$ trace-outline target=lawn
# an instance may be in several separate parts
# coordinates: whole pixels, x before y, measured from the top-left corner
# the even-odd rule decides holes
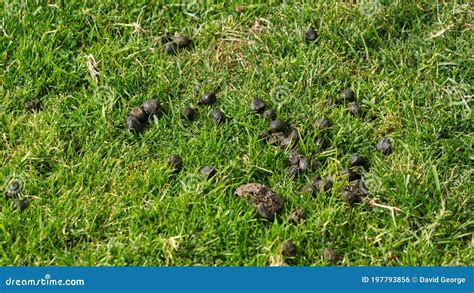
[[[473,193],[472,113],[474,74],[474,7],[467,1],[316,1],[242,4],[172,3],[149,4],[145,1],[3,1],[0,10],[0,162],[0,265],[191,265],[195,266],[340,265],[473,265]],[[274,109],[279,119],[297,130],[301,139],[292,147],[321,166],[292,178],[287,174],[289,150],[259,140],[259,133],[269,127],[269,120],[250,111],[250,102],[257,96]],[[233,195],[240,185],[255,182],[267,185],[281,198],[282,208],[272,220],[261,219],[247,199]],[[360,172],[369,194],[360,202],[349,206],[340,193],[349,184],[339,170],[348,167],[350,155],[356,153],[366,157],[369,166]],[[143,133],[130,133],[125,124],[129,111],[149,99],[157,99],[164,108],[164,115],[152,117]],[[168,55],[164,50],[163,38],[165,34],[190,36],[193,45]],[[363,108],[357,115],[349,114],[346,103],[335,103],[343,87],[350,87]],[[300,191],[316,175],[334,180],[331,190],[307,194]],[[175,153],[183,159],[183,169],[175,174],[166,160]],[[197,105],[202,95],[215,90],[218,101],[212,105]],[[225,112],[226,122],[216,126],[208,115],[217,108]],[[376,149],[378,140],[389,137],[393,149],[386,155]],[[183,119],[182,108],[193,105],[198,110],[194,122]],[[205,165],[213,165],[216,175],[207,179],[198,174]],[[316,41],[306,43],[304,34],[311,26],[319,33]],[[21,192],[8,199],[6,193],[12,183],[20,184]],[[300,208],[305,218],[296,224],[287,217]],[[326,116],[332,125],[323,131],[316,126],[318,120]],[[39,100],[42,106],[32,112],[25,108],[25,102]],[[286,240],[294,244],[295,254],[281,251]],[[317,139],[325,136],[329,146],[321,148]],[[328,259],[327,251],[336,253],[335,261]]]

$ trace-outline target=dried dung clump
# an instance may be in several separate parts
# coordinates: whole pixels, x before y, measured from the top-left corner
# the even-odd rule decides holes
[[[362,179],[359,179],[352,181],[349,186],[341,189],[341,195],[346,202],[350,205],[353,205],[360,202],[368,195],[368,191]]]
[[[236,190],[234,194],[240,197],[247,196],[256,210],[257,215],[268,220],[272,220],[277,212],[281,209],[282,205],[281,198],[268,187],[262,184],[256,183],[249,183],[241,186]]]

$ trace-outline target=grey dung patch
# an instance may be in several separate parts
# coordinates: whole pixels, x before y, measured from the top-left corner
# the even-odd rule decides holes
[[[275,193],[268,187],[262,184],[256,183],[249,183],[241,186],[236,190],[234,194],[240,197],[248,197],[253,206],[255,207],[257,215],[268,220],[272,220],[277,212],[281,209],[282,205],[281,200],[276,193]]]

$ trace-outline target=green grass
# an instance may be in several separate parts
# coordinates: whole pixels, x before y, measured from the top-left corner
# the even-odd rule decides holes
[[[374,14],[364,14],[360,4],[338,3],[260,4],[244,5],[242,14],[235,13],[235,5],[223,4],[188,6],[121,1],[58,1],[54,4],[4,1],[0,8],[0,99],[0,151],[2,192],[12,177],[21,181],[30,206],[22,212],[12,210],[12,201],[0,196],[0,265],[267,265],[279,260],[279,246],[289,238],[297,245],[297,256],[289,262],[294,265],[326,265],[320,253],[324,247],[332,247],[342,256],[341,265],[473,265],[472,100],[474,77],[474,7],[467,1],[383,1]],[[293,181],[286,176],[286,152],[258,142],[257,134],[268,126],[266,121],[251,114],[248,105],[255,95],[270,103],[281,118],[295,126],[304,135],[298,146],[301,152],[322,161],[322,168]],[[331,193],[307,197],[298,191],[314,175],[328,176],[347,166],[349,155],[356,152],[367,156],[372,167],[364,175],[372,199],[403,210],[392,215],[388,209],[372,208],[367,202],[349,208],[337,192],[345,183],[337,179]],[[249,203],[232,195],[237,187],[250,181],[270,185],[283,199],[283,210],[272,223],[256,218]],[[166,107],[166,116],[153,121],[147,131],[137,137],[127,131],[124,122],[130,108],[155,97]],[[358,100],[363,101],[366,116],[350,116],[343,106],[327,106],[326,96],[335,96],[346,84],[355,90]],[[155,39],[167,31],[192,36],[194,47],[169,57]],[[218,105],[200,108],[199,118],[191,124],[180,118],[180,108],[194,103],[208,90],[218,91]],[[333,123],[330,149],[319,152],[313,140],[320,135],[313,123],[325,114]],[[175,152],[183,157],[185,168],[175,176],[169,172],[165,159]],[[213,108],[221,108],[230,119],[220,127],[213,126],[207,115]],[[216,177],[208,181],[196,181],[196,175],[206,163],[219,169]],[[393,153],[385,157],[374,148],[381,137],[391,138]],[[286,218],[295,207],[306,211],[305,223],[293,225]],[[302,34],[312,23],[320,35],[316,44],[305,44]],[[97,82],[89,75],[86,56],[93,55],[100,75]],[[43,110],[33,114],[24,109],[26,100],[41,99]],[[134,31],[135,21],[142,30]]]

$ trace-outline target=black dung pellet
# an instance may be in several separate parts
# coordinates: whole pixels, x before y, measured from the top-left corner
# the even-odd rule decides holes
[[[148,116],[157,115],[161,114],[163,110],[159,102],[155,99],[151,99],[146,101],[142,104],[142,108],[143,110]]]
[[[341,170],[341,174],[347,178],[348,182],[352,182],[353,181],[361,178],[361,175],[357,173],[350,169],[346,169],[348,168]]]
[[[126,121],[126,125],[129,131],[136,133],[142,132],[145,126],[137,117],[133,116],[128,116]]]
[[[204,167],[203,167],[200,172],[200,175],[205,178],[210,178],[216,175],[216,171],[213,166],[208,165]]]
[[[147,118],[147,114],[145,112],[142,108],[143,107],[135,107],[129,112],[129,116],[131,116],[136,117],[141,123],[145,122]]]
[[[317,39],[318,35],[316,31],[312,28],[310,28],[304,33],[305,41],[308,42],[313,42]]]
[[[13,210],[19,210],[20,212],[26,209],[28,205],[28,203],[26,199],[20,199],[16,200],[12,207]]]
[[[300,156],[298,152],[294,149],[292,149],[289,153],[288,159],[289,165],[296,165],[298,164],[300,160]]]
[[[9,184],[6,191],[6,195],[7,199],[13,198],[14,197],[18,195],[21,191],[21,186],[20,182],[16,180],[12,180]]]
[[[302,157],[301,159],[300,157],[299,163],[299,167],[300,171],[304,171],[308,169],[309,168],[311,164],[311,160],[310,159],[306,157]]]
[[[35,99],[36,100],[31,100],[25,103],[25,107],[28,111],[33,112],[37,111],[41,109],[41,103],[40,101]]]
[[[183,167],[183,162],[181,158],[177,155],[176,154],[171,156],[167,159],[168,165],[172,170],[175,173],[180,172]]]
[[[340,101],[343,102],[354,102],[355,100],[355,94],[351,89],[346,87],[340,92],[339,97]]]
[[[179,35],[175,37],[173,41],[174,41],[179,48],[185,48],[190,46],[192,42],[190,38],[186,36],[180,35]]]
[[[352,154],[349,161],[350,161],[350,167],[360,166],[364,166],[367,165],[367,161],[363,156],[356,154]]]
[[[252,111],[255,113],[262,113],[265,109],[266,105],[264,101],[258,98],[253,98],[250,105],[251,112]]]
[[[315,126],[321,130],[327,128],[331,126],[331,124],[330,120],[326,117],[322,117],[322,118],[316,121]]]
[[[215,103],[217,98],[215,92],[207,92],[202,96],[200,101],[199,103],[204,105],[208,105],[213,104]]]
[[[386,155],[391,153],[391,144],[390,139],[386,138],[382,138],[377,144],[376,146],[379,151]]]
[[[193,108],[189,106],[185,106],[182,111],[183,117],[186,119],[190,121],[194,119],[196,115],[196,110]]]
[[[272,109],[271,108],[266,110],[263,113],[263,115],[264,117],[272,120],[276,118],[277,117],[276,112]]]
[[[164,46],[164,50],[166,53],[171,55],[176,54],[178,47],[176,43],[174,42],[166,42]]]
[[[218,125],[222,124],[225,120],[225,116],[223,112],[219,110],[214,110],[210,113],[210,117],[213,122]]]
[[[288,241],[284,241],[281,246],[281,254],[285,257],[292,257],[296,256],[296,247],[294,243],[290,240],[286,240]]]
[[[352,115],[356,115],[362,112],[362,104],[359,102],[350,102],[348,105],[348,110]]]
[[[271,121],[269,126],[269,130],[274,133],[278,132],[282,132],[284,129],[284,123],[281,121],[277,119],[272,121]]]

